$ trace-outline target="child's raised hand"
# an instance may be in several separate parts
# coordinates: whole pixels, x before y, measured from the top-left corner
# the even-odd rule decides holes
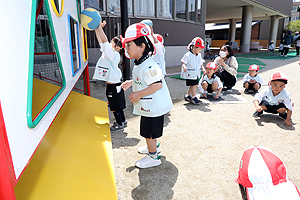
[[[292,122],[291,119],[287,119],[289,118],[285,119],[284,123],[287,127],[291,127],[292,126]]]
[[[100,26],[103,28],[106,24],[106,23],[105,19],[103,22],[100,22]]]
[[[128,80],[126,81],[121,84],[121,88],[125,91],[132,86],[132,80]]]

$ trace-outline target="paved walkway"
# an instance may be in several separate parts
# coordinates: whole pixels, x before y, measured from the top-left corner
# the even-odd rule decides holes
[[[162,165],[154,168],[146,169],[138,169],[134,167],[135,162],[144,156],[137,152],[138,147],[145,145],[145,141],[139,134],[139,116],[132,115],[132,105],[128,100],[125,112],[128,122],[128,127],[122,132],[111,134],[112,138],[115,170],[119,200],[133,199],[138,200],[193,199],[210,200],[215,199],[234,200],[241,199],[238,186],[234,181],[237,175],[240,157],[243,151],[251,145],[262,145],[274,151],[286,164],[288,177],[300,188],[300,133],[298,126],[300,118],[300,90],[298,84],[300,77],[300,67],[297,63],[298,58],[294,58],[279,60],[259,59],[268,66],[259,72],[264,81],[268,82],[271,75],[278,71],[283,72],[290,78],[286,88],[295,104],[292,117],[294,123],[293,127],[288,128],[283,124],[283,120],[274,115],[266,114],[259,118],[251,117],[254,111],[253,96],[243,93],[242,78],[239,79],[232,93],[223,93],[238,99],[235,103],[224,102],[203,101],[201,105],[192,105],[182,99],[188,88],[185,85],[185,81],[168,77],[166,79],[173,101],[174,107],[170,113],[165,116],[164,135],[159,139],[162,151]],[[105,83],[91,83],[92,96],[106,101],[105,92]],[[127,98],[132,90],[125,91]],[[111,122],[113,122],[113,117],[110,113]],[[173,67],[174,71],[179,70]]]

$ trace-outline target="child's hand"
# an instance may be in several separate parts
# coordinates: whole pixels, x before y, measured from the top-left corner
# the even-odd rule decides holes
[[[249,83],[253,84],[257,82],[256,81],[251,79],[250,78]]]
[[[182,65],[184,73],[185,71],[186,73],[187,69],[186,65]]]
[[[206,98],[207,98],[205,91],[204,93],[201,94]]]
[[[287,127],[291,127],[292,126],[292,122],[291,119],[287,119],[289,118],[285,119],[284,123]]]
[[[203,70],[202,69],[204,76],[206,73],[206,71],[204,67]]]
[[[126,81],[121,84],[121,88],[125,91],[132,86],[132,80],[128,80]]]
[[[103,22],[100,22],[100,26],[103,28],[106,24],[106,23],[105,19]]]
[[[219,94],[216,94],[214,98],[217,99],[219,98]]]
[[[263,111],[263,109],[259,106],[255,108],[257,109],[256,110],[259,112]]]
[[[135,103],[139,101],[141,97],[139,94],[141,93],[137,92],[132,92],[129,96],[129,100],[133,103]]]

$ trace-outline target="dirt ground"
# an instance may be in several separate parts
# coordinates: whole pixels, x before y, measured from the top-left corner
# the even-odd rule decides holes
[[[162,166],[146,169],[139,169],[135,167],[135,162],[144,156],[137,152],[138,147],[146,145],[145,140],[139,134],[139,123],[140,117],[132,115],[132,104],[127,100],[127,106],[125,113],[129,126],[122,132],[111,134],[113,150],[115,173],[118,196],[120,200],[142,200],[193,199],[210,200],[214,199],[239,200],[241,196],[237,185],[234,181],[237,175],[239,160],[243,151],[251,145],[261,145],[273,150],[283,161],[287,168],[288,178],[300,188],[300,152],[298,123],[300,119],[299,105],[300,91],[298,84],[300,77],[298,57],[288,59],[279,60],[265,59],[258,59],[268,66],[259,72],[266,84],[272,74],[279,71],[285,73],[289,79],[286,89],[289,93],[294,105],[292,117],[294,125],[290,127],[286,127],[277,115],[265,114],[259,118],[251,117],[254,111],[253,96],[243,93],[242,78],[239,79],[232,93],[223,93],[235,97],[237,101],[204,101],[199,105],[193,105],[184,101],[183,97],[188,88],[183,80],[166,77],[166,81],[171,94],[174,106],[170,113],[165,116],[164,133],[159,140],[161,146]],[[97,82],[91,83],[92,91],[92,96],[106,101],[105,92],[105,84]],[[127,90],[126,97],[130,94],[131,90]],[[111,124],[114,118],[110,113]]]

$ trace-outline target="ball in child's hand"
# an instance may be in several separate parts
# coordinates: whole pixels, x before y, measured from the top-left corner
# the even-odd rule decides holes
[[[84,28],[88,30],[93,30],[97,29],[101,21],[101,17],[98,11],[92,8],[86,8],[81,12],[80,17],[81,23]]]

